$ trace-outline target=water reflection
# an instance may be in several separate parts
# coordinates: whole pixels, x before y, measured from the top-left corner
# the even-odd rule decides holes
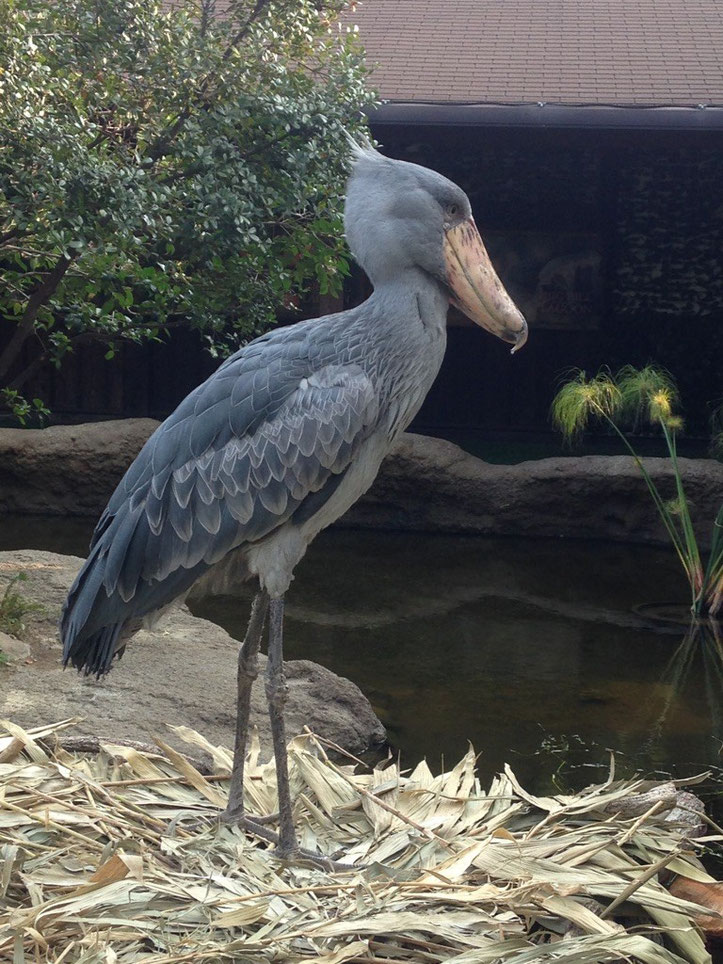
[[[662,740],[666,727],[676,725],[675,717],[680,696],[688,690],[692,681],[702,681],[703,686],[699,698],[706,708],[706,715],[710,717],[712,738],[718,742],[719,755],[723,744],[723,628],[718,620],[703,620],[693,619],[665,669],[662,678],[666,691],[666,695],[660,714],[652,727],[648,747],[652,748]]]

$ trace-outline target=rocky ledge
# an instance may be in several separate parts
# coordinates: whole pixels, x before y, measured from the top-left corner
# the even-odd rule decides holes
[[[512,465],[492,465],[472,456],[448,441],[405,433],[385,461],[373,489],[345,516],[345,524],[363,527],[483,534],[605,539],[665,543],[667,538],[636,465],[630,457],[595,456],[552,458]],[[31,430],[0,429],[0,513],[98,516],[125,470],[158,423],[146,418]],[[679,460],[703,546],[723,496],[723,465],[713,460]],[[646,467],[668,498],[675,494],[669,459],[645,459]]]
[[[610,540],[667,544],[668,539],[639,470],[630,456],[555,457],[509,465],[488,464],[447,441],[408,433],[402,436],[384,463],[379,478],[366,497],[344,518],[354,526],[475,534]],[[680,468],[701,546],[708,546],[712,524],[723,500],[723,464],[712,459],[680,459]],[[675,497],[675,483],[669,458],[645,458],[643,464],[667,500]]]
[[[235,680],[238,643],[217,625],[191,615],[184,606],[169,613],[154,631],[141,631],[131,640],[125,654],[106,678],[100,681],[61,669],[57,624],[63,600],[82,561],[75,557],[37,551],[0,552],[0,596],[15,573],[24,572],[28,578],[17,587],[24,599],[43,608],[28,616],[24,643],[10,649],[10,665],[0,667],[0,716],[23,726],[36,726],[71,717],[83,717],[83,723],[73,731],[105,739],[127,739],[150,743],[157,736],[183,750],[187,749],[163,724],[183,725],[201,729],[212,742],[232,747],[235,718]],[[312,662],[301,660],[284,663],[290,693],[286,711],[288,737],[298,734],[306,727],[355,754],[384,743],[385,730],[357,685]],[[258,726],[262,749],[269,755],[271,746],[263,683],[261,676],[252,690],[251,724]],[[261,674],[266,663],[261,657]]]

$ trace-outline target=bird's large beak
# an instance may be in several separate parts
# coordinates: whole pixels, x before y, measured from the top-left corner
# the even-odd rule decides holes
[[[452,293],[452,303],[473,321],[514,346],[512,352],[519,350],[526,343],[528,330],[525,319],[508,294],[497,275],[472,217],[445,231],[443,247],[448,286]]]

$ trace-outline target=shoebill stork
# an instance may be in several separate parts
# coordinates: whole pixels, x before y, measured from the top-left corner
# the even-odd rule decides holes
[[[289,790],[283,712],[282,632],[284,596],[313,537],[344,514],[371,485],[386,454],[417,413],[438,372],[445,352],[447,311],[450,302],[488,331],[520,349],[527,337],[526,322],[497,277],[474,222],[468,196],[450,180],[422,166],[385,157],[369,146],[354,145],[345,209],[345,230],[350,250],[373,284],[373,294],[359,307],[270,331],[243,347],[188,396],[154,432],[115,490],[95,529],[88,558],[70,590],[61,619],[64,661],[87,673],[103,675],[142,621],[187,593],[196,580],[230,558],[238,578],[258,580],[248,631],[239,651],[235,756],[225,819],[252,824],[243,814],[243,771],[251,685],[265,619],[270,619],[266,685],[279,791],[278,853],[286,856],[297,848]]]

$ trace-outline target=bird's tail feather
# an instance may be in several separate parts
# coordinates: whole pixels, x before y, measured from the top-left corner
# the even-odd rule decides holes
[[[65,666],[69,662],[77,669],[86,675],[95,674],[98,678],[109,671],[123,624],[117,623],[102,628],[91,635],[75,641],[64,658]]]
[[[203,560],[191,569],[180,567],[160,582],[139,580],[131,601],[125,601],[117,590],[108,594],[106,583],[108,559],[106,540],[100,540],[92,549],[68,594],[60,620],[60,633],[63,644],[63,665],[71,665],[87,674],[103,675],[110,670],[114,653],[120,656],[119,640],[123,641],[140,627],[142,619],[151,613],[161,610],[186,593],[203,572],[210,568]]]
[[[60,620],[60,633],[63,644],[63,665],[70,663],[76,668],[90,674],[101,675],[109,670],[115,645],[123,624],[121,622],[99,627],[95,631],[88,624],[91,620],[98,595],[103,586],[104,567],[100,544],[96,545],[81,569],[67,597]]]

